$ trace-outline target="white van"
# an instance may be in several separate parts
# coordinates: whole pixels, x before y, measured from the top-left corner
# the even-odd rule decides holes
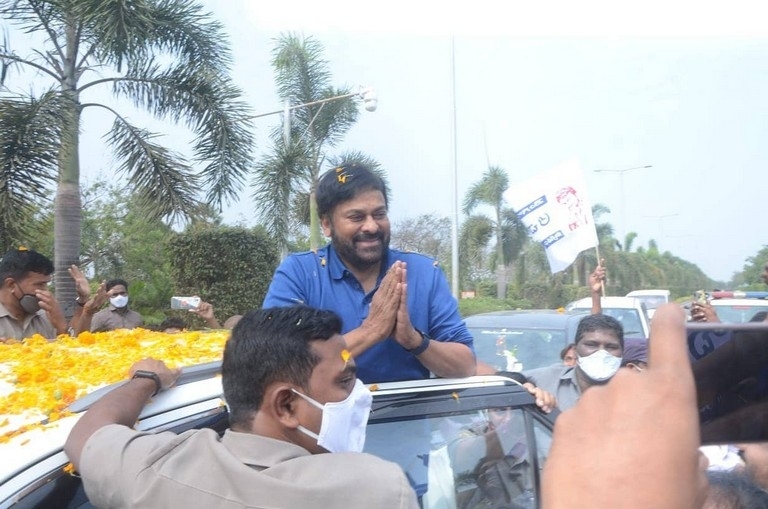
[[[638,290],[629,292],[625,297],[633,297],[641,300],[645,305],[647,309],[649,319],[652,319],[656,308],[670,301],[670,291],[661,289],[651,289],[647,290]]]

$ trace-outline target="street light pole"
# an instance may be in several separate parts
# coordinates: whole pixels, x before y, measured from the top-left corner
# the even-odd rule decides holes
[[[452,166],[453,174],[451,190],[452,196],[452,227],[451,231],[452,235],[451,251],[452,293],[455,299],[459,300],[460,296],[459,273],[459,243],[458,241],[459,233],[458,170],[457,153],[457,123],[456,100],[455,45],[455,39],[451,38],[451,65],[452,83],[451,87],[452,99],[452,129],[451,133],[452,149]]]
[[[248,118],[255,119],[263,117],[282,113],[284,117],[283,136],[285,145],[288,146],[290,139],[290,112],[300,108],[321,105],[321,109],[326,103],[342,99],[354,97],[360,97],[363,101],[365,110],[371,112],[377,110],[378,98],[373,88],[360,86],[356,92],[349,93],[299,104],[291,105],[289,99],[285,99],[283,109],[259,114]],[[319,109],[310,122],[311,126],[320,111]]]
[[[653,215],[645,215],[644,217],[650,218],[654,218],[658,219],[659,241],[660,243],[664,236],[663,233],[663,226],[662,221],[667,218],[671,217],[675,217],[679,215],[678,213],[671,213],[673,214]]]
[[[639,166],[621,169],[602,169],[592,170],[596,173],[618,173],[620,178],[620,193],[619,193],[621,213],[621,220],[622,234],[620,238],[622,245],[626,238],[627,233],[626,230],[625,204],[624,195],[624,174],[629,171],[634,170],[652,168],[652,165],[646,165],[644,166]]]

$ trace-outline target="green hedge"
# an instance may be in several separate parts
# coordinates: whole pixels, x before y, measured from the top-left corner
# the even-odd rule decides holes
[[[190,229],[173,237],[170,242],[172,274],[176,295],[198,295],[213,305],[215,314],[220,323],[235,314],[243,314],[252,309],[261,307],[271,279],[279,261],[278,251],[275,243],[262,228],[250,229],[239,227],[208,227],[203,229]],[[203,322],[186,311],[178,314],[193,326],[200,326]]]

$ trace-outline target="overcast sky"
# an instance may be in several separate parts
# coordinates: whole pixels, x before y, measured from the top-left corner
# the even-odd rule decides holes
[[[255,114],[280,109],[269,63],[275,37],[287,30],[315,36],[324,46],[337,85],[370,85],[379,93],[379,108],[373,113],[364,112],[339,149],[361,150],[379,160],[388,172],[393,191],[392,220],[428,213],[452,215],[453,146],[451,140],[451,45],[455,45],[458,187],[460,198],[491,163],[507,170],[512,186],[571,157],[578,158],[584,171],[591,200],[613,209],[608,219],[619,232],[638,231],[639,245],[654,237],[662,248],[699,265],[712,278],[726,280],[768,241],[759,221],[768,186],[768,31],[759,2],[664,2],[552,1],[517,7],[515,2],[407,2],[367,3],[333,0],[322,2],[299,0],[266,3],[246,0],[208,0],[203,3],[223,23],[231,39],[235,61],[232,79],[245,90]],[[91,117],[84,131],[83,170],[90,179],[109,165],[99,137],[108,123]],[[249,190],[224,214],[228,222],[254,223]],[[277,116],[255,120],[259,138],[257,156],[267,149],[266,132],[280,121]],[[617,170],[649,165],[620,174],[593,170]]]

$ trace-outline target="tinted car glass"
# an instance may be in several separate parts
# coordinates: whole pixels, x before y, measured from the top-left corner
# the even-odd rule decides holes
[[[522,389],[508,387],[471,389],[428,396],[416,395],[390,402],[374,401],[374,408],[367,429],[365,451],[397,463],[404,469],[424,508],[538,507],[538,489],[541,465],[548,453],[553,421],[539,413],[527,392]],[[543,447],[541,452],[538,446],[540,440]]]
[[[473,337],[477,358],[489,364],[499,370],[518,371],[547,366],[560,361],[560,351],[569,343],[566,330],[510,330],[501,328],[468,327]]]
[[[731,323],[745,323],[750,322],[757,313],[761,312],[768,311],[768,304],[764,305],[751,306],[739,305],[713,305],[718,317],[722,322]]]

